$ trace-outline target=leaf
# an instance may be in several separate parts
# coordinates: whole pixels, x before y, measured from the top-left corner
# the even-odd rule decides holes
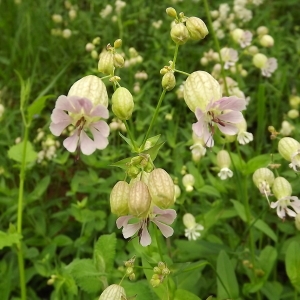
[[[139,280],[138,283],[127,281],[129,280],[124,280],[122,284],[126,292],[127,298],[137,295],[137,300],[139,299],[146,300],[158,300],[158,298],[154,292],[151,289],[147,280]]]
[[[100,279],[100,275],[102,275],[97,270],[92,259],[81,259],[79,260],[74,260],[67,268],[72,276],[73,276],[77,284],[80,288],[88,293],[95,293],[99,292],[102,287],[102,284]]]
[[[9,158],[14,160],[20,163],[22,162],[22,158],[24,149],[24,142],[20,142],[19,144],[15,145],[14,145],[8,150],[8,154]],[[31,163],[37,160],[37,154],[33,149],[33,148],[32,144],[28,141],[26,144],[26,149],[25,164]]]
[[[261,252],[259,258],[260,266],[263,270],[265,274],[263,275],[264,280],[267,280],[268,277],[271,272],[274,265],[276,261],[277,257],[277,252],[275,248],[271,246],[267,245]]]
[[[300,254],[299,256],[300,250],[300,244],[299,240],[297,241],[293,240],[290,244],[287,249],[286,253],[285,262],[286,271],[290,281],[298,292],[300,292]]]
[[[133,145],[131,140],[127,138],[119,132],[119,134],[124,141],[132,148],[130,149],[134,149]]]
[[[205,185],[198,189],[198,191],[199,193],[209,195],[207,196],[212,196],[218,198],[222,197],[221,196],[220,193],[215,187],[207,185]]]
[[[186,290],[182,289],[177,289],[176,291],[174,300],[183,300],[181,299],[188,300],[202,300],[199,297],[192,293]]]
[[[63,234],[56,236],[53,240],[53,241],[58,247],[62,247],[67,246],[73,244],[73,242],[71,238],[65,235],[61,235]]]
[[[217,266],[218,280],[217,278],[218,298],[221,299],[225,299],[229,298],[232,299],[238,298],[239,294],[239,289],[238,284],[234,270],[233,266],[226,252],[222,250],[219,254],[217,260]]]
[[[2,231],[0,231],[0,250],[4,248],[5,247],[10,247],[14,244],[20,243],[19,242],[22,238],[22,236],[20,234],[16,233],[6,233]]]
[[[281,295],[283,290],[283,286],[278,282],[274,281],[276,282],[266,282],[264,286],[261,291],[269,300],[278,300],[282,299]]]
[[[97,270],[104,273],[104,272],[108,273],[111,268],[112,268],[115,256],[117,239],[116,238],[115,233],[113,233],[109,235],[102,235],[98,240],[95,245],[94,250],[94,260],[96,264]]]
[[[119,167],[126,170],[128,168],[128,164],[131,160],[130,156],[129,158],[124,159],[119,161],[112,164],[110,165],[112,166]]]
[[[38,199],[44,194],[48,187],[50,183],[51,178],[49,177],[51,176],[46,176],[41,180],[39,181],[37,185],[36,185],[34,190],[28,195],[28,202],[31,202]]]
[[[27,110],[28,114],[28,119],[31,120],[35,117],[33,116],[40,114],[43,109],[44,109],[46,100],[53,97],[53,95],[45,95],[47,96],[43,96],[37,99],[32,103],[29,105]]]
[[[269,227],[269,225],[264,222],[264,221],[260,219],[253,220],[253,222],[255,222],[253,226],[258,229],[269,237],[276,242],[277,242],[277,237],[273,230]],[[245,210],[244,205],[239,202],[235,200],[231,200],[231,201],[234,205],[234,207],[236,210],[240,218],[245,222],[247,222],[246,214]]]
[[[153,162],[156,158],[159,150],[163,145],[166,142],[162,142],[158,144],[157,144],[154,146],[142,152],[142,153],[147,154],[149,154],[151,158],[151,159]]]
[[[249,160],[245,169],[245,174],[252,174],[259,168],[265,167],[271,162],[271,158],[270,154],[262,154],[264,155],[259,155]]]

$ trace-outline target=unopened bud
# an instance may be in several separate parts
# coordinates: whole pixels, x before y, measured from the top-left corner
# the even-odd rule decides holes
[[[290,161],[291,163],[292,156],[298,152],[299,152],[300,148],[300,143],[296,140],[292,138],[288,137],[281,138],[278,144],[278,150],[281,156],[288,161]]]
[[[218,152],[217,157],[217,164],[221,169],[224,168],[229,168],[231,164],[231,160],[229,154],[226,150],[222,150]]]
[[[111,211],[112,213],[117,215],[118,216],[123,216],[128,214],[128,208],[129,194],[130,188],[128,183],[124,181],[119,181],[113,188],[110,195],[110,201]]]
[[[265,26],[261,26],[256,29],[258,30],[256,30],[258,35],[260,36],[268,34],[269,31],[267,27]]]
[[[146,217],[148,213],[150,207],[151,201],[151,197],[147,186],[144,182],[140,181],[136,181],[138,182],[134,182],[130,188],[129,199],[128,205],[130,214],[137,217]]]
[[[158,266],[162,271],[162,269],[166,268],[166,266],[164,262],[160,262],[159,261]]]
[[[205,23],[199,18],[195,17],[189,17],[186,22],[186,26],[187,28],[191,39],[194,40],[198,41],[205,38],[205,37],[208,33],[208,30]]]
[[[89,99],[94,105],[98,105],[100,104],[105,106],[106,108],[108,105],[108,96],[105,84],[103,82],[99,77],[92,75],[88,75],[75,82],[71,87],[68,93],[68,96],[74,96],[83,97]]]
[[[292,194],[292,189],[291,185],[285,178],[281,177],[277,177],[274,181],[272,190],[274,194],[274,195],[278,200],[285,197],[293,195]]]
[[[159,168],[158,169],[154,169],[150,174],[149,178],[148,179],[148,186],[150,194],[152,198],[152,201],[160,208],[164,209],[168,208],[174,204],[174,200],[175,190],[173,181],[169,174],[163,169]]]
[[[128,267],[126,270],[126,275],[128,275],[128,276],[133,273],[133,268],[132,267]]]
[[[170,270],[168,268],[164,268],[163,270],[162,268],[162,275],[166,275],[165,276],[170,274]]]
[[[116,53],[113,55],[113,59],[114,65],[116,68],[121,68],[123,67],[125,63],[124,59],[122,55],[118,53]]]
[[[176,79],[173,72],[172,71],[165,73],[162,79],[162,85],[163,89],[168,90],[166,91],[170,91],[175,87],[176,83]]]
[[[167,15],[171,17],[176,18],[177,17],[177,13],[175,9],[172,7],[168,7],[166,10]]]
[[[112,75],[114,71],[114,61],[113,57],[114,55],[109,51],[103,51],[100,55],[99,61],[98,64],[98,71],[100,72],[108,75]]]
[[[131,117],[133,110],[134,106],[133,97],[131,93],[125,88],[123,87],[119,87],[114,93],[112,97],[112,110],[117,117],[121,120],[127,120]]]
[[[114,43],[114,48],[117,48],[115,49],[120,48],[122,47],[122,40],[121,39],[117,39]]]
[[[171,29],[171,30],[170,34],[172,39],[176,44],[181,45],[185,44],[188,41],[189,37],[189,33],[186,27],[183,23],[178,23],[180,24],[175,24]]]
[[[134,281],[136,278],[136,277],[135,273],[131,273],[128,278],[129,278],[130,281]]]
[[[162,272],[162,270],[158,267],[157,266],[153,268],[153,272],[157,274],[161,274]]]
[[[287,114],[289,118],[294,119],[298,118],[299,116],[299,111],[295,109],[291,109],[293,110],[289,110]]]
[[[274,44],[274,40],[272,36],[265,34],[267,35],[263,35],[260,39],[259,41],[262,46],[265,47],[272,47]]]
[[[261,68],[265,67],[266,64],[268,59],[264,54],[258,53],[256,54],[255,54],[252,61],[253,61],[254,66],[261,69]]]

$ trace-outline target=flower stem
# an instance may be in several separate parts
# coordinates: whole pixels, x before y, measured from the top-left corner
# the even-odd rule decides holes
[[[209,8],[208,1],[206,0],[204,0],[204,3],[206,15],[209,24],[210,30],[212,34],[216,49],[218,53],[219,59],[221,66],[221,74],[222,78],[223,78],[226,95],[229,95],[228,88],[226,80],[226,78],[224,70],[224,63],[223,63],[221,55],[219,42],[216,36],[215,32],[213,28],[212,21]]]
[[[156,226],[153,226],[154,228],[156,240],[158,251],[161,261],[163,261],[163,256],[161,248],[159,241],[158,234],[158,230]]]
[[[140,148],[143,149],[144,146],[154,125],[158,114],[159,112],[160,107],[166,93],[166,89],[165,88],[162,92],[153,116],[149,127],[147,132],[142,143],[142,144]]]
[[[124,119],[124,123],[129,137],[132,143],[133,148],[135,152],[138,152],[138,148],[137,148],[132,134],[128,125],[127,121],[125,120]]]

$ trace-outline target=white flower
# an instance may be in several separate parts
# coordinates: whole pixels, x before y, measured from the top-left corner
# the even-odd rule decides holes
[[[197,240],[201,235],[201,233],[199,231],[203,230],[205,228],[203,226],[195,222],[195,219],[193,215],[189,213],[186,213],[183,217],[183,222],[186,228],[185,231],[185,235],[188,239],[189,240]]]
[[[234,49],[225,47],[226,48],[222,48],[220,51],[221,56],[224,63],[224,69],[229,69],[230,67],[235,65],[235,64],[238,60],[238,52],[235,50]]]
[[[231,178],[233,176],[233,172],[228,168],[222,168],[218,174],[218,178],[219,176],[221,180],[226,180],[227,178]]]

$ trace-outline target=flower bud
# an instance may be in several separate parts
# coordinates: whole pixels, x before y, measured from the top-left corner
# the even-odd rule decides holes
[[[63,17],[61,15],[57,14],[53,14],[52,17],[53,22],[56,23],[62,23],[63,19]]]
[[[268,59],[264,54],[258,53],[256,54],[255,54],[252,61],[253,61],[254,66],[261,69],[261,68],[265,67],[266,64]]]
[[[188,229],[194,228],[196,225],[195,217],[191,214],[189,213],[185,213],[187,214],[184,214],[183,218],[183,222],[184,226]]]
[[[132,267],[128,267],[126,270],[126,275],[128,275],[128,276],[133,273],[133,268]]]
[[[180,24],[175,24],[171,29],[171,30],[170,34],[172,39],[176,44],[181,45],[185,44],[188,41],[189,37],[189,33],[186,27],[183,23],[178,23]]]
[[[295,109],[291,109],[293,110],[289,110],[287,114],[289,118],[294,119],[298,118],[299,116],[299,111]]]
[[[162,271],[165,267],[166,269],[166,266],[164,262],[159,262],[158,265],[158,266]]]
[[[174,200],[175,190],[173,181],[169,174],[163,169],[159,168],[158,169],[154,169],[150,174],[149,178],[148,179],[148,188],[153,202],[160,208],[164,209],[168,208],[174,204]]]
[[[138,182],[134,182],[130,188],[129,196],[129,200],[128,204],[129,208],[129,213],[134,216],[139,217],[146,217],[148,213],[150,207],[151,201],[151,197],[147,186],[144,182],[140,181],[136,181]]]
[[[199,18],[195,17],[190,17],[186,22],[186,26],[187,28],[191,39],[194,40],[198,41],[205,38],[205,37],[208,33],[208,30],[205,23]]]
[[[300,97],[298,96],[296,96],[292,95],[289,100],[289,105],[290,103],[291,107],[297,109],[300,103]]]
[[[117,39],[114,43],[114,48],[117,48],[115,49],[120,48],[122,47],[122,40],[121,39]]]
[[[207,105],[211,100],[216,101],[222,98],[222,92],[220,84],[208,73],[204,71],[196,71],[189,75],[184,85],[184,99],[187,105],[194,113],[197,107],[204,111]]]
[[[195,183],[195,179],[193,175],[191,174],[185,174],[182,179],[182,182],[184,186],[185,187],[187,192],[191,192],[193,189],[193,187]]]
[[[292,194],[292,188],[290,184],[285,178],[281,177],[277,177],[274,181],[272,190],[274,195],[278,200],[285,197],[293,195]]]
[[[168,7],[166,10],[167,15],[171,17],[176,18],[177,17],[177,13],[175,9],[172,7]]]
[[[121,120],[127,120],[131,117],[133,110],[134,106],[133,97],[131,93],[125,88],[123,87],[119,87],[114,93],[112,97],[112,110],[117,117]]]
[[[257,46],[251,45],[253,46],[248,47],[247,49],[247,53],[251,54],[249,55],[254,55],[258,53],[259,51]]]
[[[113,57],[114,55],[109,51],[104,50],[100,55],[99,61],[98,64],[98,71],[105,74],[109,75],[113,75],[114,69],[114,61]]]
[[[126,299],[126,294],[124,288],[116,284],[112,284],[105,289],[100,296],[99,300],[121,300]]]
[[[110,195],[110,201],[111,211],[112,213],[117,215],[118,216],[123,216],[128,214],[128,208],[129,194],[130,188],[128,183],[124,181],[119,181],[113,188]]]
[[[89,52],[93,51],[95,49],[95,45],[91,43],[87,43],[85,47],[86,51]]]
[[[69,39],[71,37],[72,33],[73,32],[69,29],[67,28],[63,30],[62,33],[62,37],[66,39]]]
[[[113,59],[114,67],[118,68],[122,68],[123,67],[125,63],[124,59],[122,55],[118,53],[116,53],[113,55]]]
[[[258,35],[260,36],[268,34],[269,31],[267,27],[265,26],[261,26],[256,29],[258,30],[256,30]]]
[[[131,273],[128,278],[129,278],[130,281],[134,281],[136,277],[135,273]],[[122,300],[123,300],[123,299],[122,298]]]
[[[274,182],[274,175],[272,171],[267,168],[258,168],[253,174],[253,178],[252,176],[253,181],[256,186],[260,191],[263,194],[268,193],[266,194],[270,194],[270,186],[271,188]]]
[[[173,72],[172,71],[165,73],[162,79],[162,85],[163,89],[168,90],[166,91],[170,91],[175,87],[176,83],[176,80]]]
[[[74,96],[83,97],[89,99],[94,105],[98,105],[100,104],[106,107],[108,106],[108,96],[105,84],[103,82],[99,77],[92,75],[88,75],[75,82],[71,87],[68,93],[68,96]]]
[[[272,36],[268,35],[263,35],[260,39],[259,41],[262,46],[265,47],[272,47],[274,44],[274,40]]]
[[[238,43],[239,43],[240,40],[244,34],[244,30],[239,28],[234,29],[231,33],[231,35],[234,41]]]

